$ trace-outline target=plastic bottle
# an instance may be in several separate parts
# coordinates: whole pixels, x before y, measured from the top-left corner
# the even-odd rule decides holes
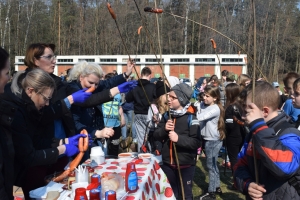
[[[88,200],[86,193],[86,189],[84,188],[77,188],[75,191],[75,196],[74,200]]]
[[[127,164],[126,172],[125,177],[125,188],[126,192],[133,193],[137,191],[138,189],[138,178],[135,166],[135,163],[131,162]]]

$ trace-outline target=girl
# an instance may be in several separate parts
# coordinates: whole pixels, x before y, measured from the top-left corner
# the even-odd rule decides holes
[[[156,84],[156,95],[157,99],[155,99],[153,104],[151,104],[151,108],[149,107],[147,119],[147,124],[149,124],[149,139],[151,147],[151,152],[152,152],[156,155],[160,155],[161,153],[162,143],[158,141],[154,140],[153,135],[154,130],[156,129],[157,125],[161,119],[163,114],[168,111],[168,108],[166,95],[163,81],[158,81]],[[170,88],[166,85],[166,92],[168,93],[170,92]],[[154,112],[154,116],[152,112],[152,110]]]
[[[245,133],[242,126],[237,123],[237,120],[242,120],[241,117],[243,113],[242,114],[242,109],[241,105],[237,101],[240,93],[240,89],[238,85],[234,83],[230,83],[225,88],[227,100],[226,105],[225,116],[226,138],[226,142],[228,154],[230,160],[232,173],[233,173],[233,167],[237,162],[237,156],[242,146],[244,141]]]
[[[214,199],[216,198],[215,194],[216,192],[221,194],[222,192],[220,188],[220,179],[219,172],[217,164],[218,154],[222,145],[222,141],[225,137],[224,111],[223,107],[220,101],[220,92],[218,87],[212,86],[207,86],[204,90],[205,95],[204,96],[204,100],[200,107],[201,108],[200,115],[198,115],[198,119],[200,122],[201,135],[205,141],[205,149],[207,161],[207,166],[209,174],[209,184],[208,191],[200,197],[200,200]]]
[[[180,83],[171,88],[171,90],[168,96],[168,104],[170,108],[171,119],[167,119],[167,113],[162,118],[153,134],[155,139],[160,141],[163,143],[162,156],[163,165],[161,167],[167,176],[173,190],[176,199],[182,199],[181,188],[178,172],[177,164],[179,164],[184,188],[185,199],[193,199],[192,188],[192,184],[194,175],[196,160],[197,149],[200,147],[200,141],[197,136],[197,132],[200,124],[194,115],[194,110],[191,106],[190,99],[193,91],[191,87],[184,83]],[[176,147],[179,163],[175,163],[174,144]]]
[[[242,91],[246,86],[250,84],[251,80],[251,77],[249,75],[245,74],[240,74],[240,75],[237,80],[237,83],[240,87],[240,91]]]

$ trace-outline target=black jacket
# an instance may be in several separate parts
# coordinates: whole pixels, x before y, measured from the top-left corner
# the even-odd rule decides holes
[[[179,164],[182,165],[196,165],[196,160],[197,150],[201,145],[200,140],[197,134],[199,127],[199,122],[193,114],[191,123],[189,124],[189,119],[190,112],[188,112],[182,116],[175,117],[175,131],[178,135],[178,140],[176,143],[176,148],[178,156]],[[153,135],[156,140],[163,142],[162,157],[163,162],[170,165],[175,165],[176,163],[173,145],[173,142],[169,140],[169,135],[168,137],[169,132],[165,130],[165,125],[168,119],[166,119],[163,116],[157,128],[154,132]]]
[[[47,138],[42,135],[40,131],[46,125],[42,122],[46,122],[48,121],[42,118],[53,119],[58,112],[53,112],[54,108],[51,106],[45,109],[44,112],[39,112],[32,101],[25,92],[23,92],[21,98],[19,98],[12,94],[5,94],[0,97],[0,101],[6,101],[12,104],[7,108],[17,108],[9,130],[12,135],[12,139],[15,151],[15,157],[14,168],[10,168],[14,171],[14,184],[18,186],[22,186],[23,177],[29,167],[33,166],[42,165],[46,165],[55,163],[58,157],[59,153],[57,147],[60,140],[52,138]],[[58,102],[55,106],[59,108],[63,106]],[[55,109],[58,110],[64,110],[68,108],[66,108]]]
[[[138,83],[137,87],[127,93],[125,98],[126,102],[134,102],[134,113],[137,114],[144,114],[144,115],[148,114],[148,109],[150,105],[148,101],[152,102],[154,98],[155,100],[156,98],[156,89],[155,84],[151,83],[148,80],[144,79],[140,79],[138,82]],[[145,92],[144,91],[140,83],[141,81],[145,90]],[[146,97],[145,93],[146,92],[147,95],[148,96]],[[149,98],[148,99],[147,101],[147,97]]]
[[[13,199],[13,195],[14,171],[14,153],[15,155],[12,139],[12,135],[10,130],[11,124],[14,118],[15,112],[17,109],[11,102],[3,100],[1,100],[0,103],[0,195],[1,199],[6,200],[11,200]]]

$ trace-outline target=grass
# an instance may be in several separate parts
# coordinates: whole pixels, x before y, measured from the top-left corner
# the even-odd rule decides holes
[[[202,191],[208,188],[208,183],[209,179],[208,176],[208,172],[206,168],[206,158],[200,158],[197,162],[194,179],[193,186],[193,192],[194,198],[195,200],[199,200],[199,196],[204,192]],[[224,174],[224,169],[221,165],[222,160],[223,159],[219,158],[218,163],[220,172],[221,188],[223,192],[222,196],[217,195],[217,199],[230,200],[243,200],[245,199],[244,195],[236,191],[229,190],[227,187],[232,185],[232,179],[231,170],[227,169],[225,175]]]

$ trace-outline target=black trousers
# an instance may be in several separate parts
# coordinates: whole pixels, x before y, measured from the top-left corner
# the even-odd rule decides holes
[[[115,145],[114,144],[110,142],[108,145],[108,155],[111,155],[118,156],[119,150],[119,144]],[[120,126],[118,127],[113,127],[114,133],[114,134],[110,139],[110,141],[119,139],[121,136],[121,128]]]
[[[237,158],[238,154],[240,151],[244,141],[243,137],[237,137],[231,138],[233,137],[227,137],[226,140],[227,150],[229,159],[231,163],[231,168],[233,173],[233,168],[235,164],[236,164],[238,160]]]
[[[178,170],[164,163],[161,167],[164,172],[166,175],[170,183],[175,196],[177,200],[182,200],[181,187],[178,171]],[[191,166],[180,170],[182,171],[181,172],[182,180],[184,188],[185,200],[193,200],[192,186],[194,174],[195,172],[195,166]]]

